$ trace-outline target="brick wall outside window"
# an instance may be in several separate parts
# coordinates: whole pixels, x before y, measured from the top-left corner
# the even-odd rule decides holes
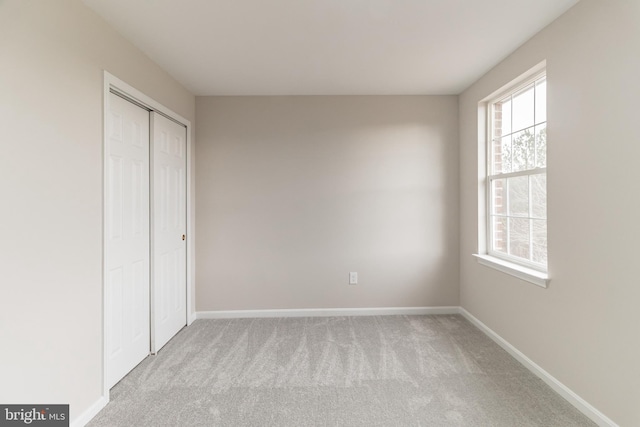
[[[502,173],[502,146],[501,142],[502,130],[502,104],[497,102],[494,106],[493,129],[493,166],[494,170],[490,173]],[[504,181],[494,181],[493,198],[494,213],[501,214],[506,214]],[[502,222],[497,222],[493,224],[493,232],[494,238],[493,240],[494,250],[507,253],[506,228]]]

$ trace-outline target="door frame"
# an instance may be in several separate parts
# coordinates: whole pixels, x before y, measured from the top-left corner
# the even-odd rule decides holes
[[[110,303],[106,287],[105,268],[106,253],[105,249],[106,237],[105,233],[106,229],[105,223],[107,204],[107,183],[105,178],[107,157],[109,98],[109,94],[112,90],[133,102],[148,110],[155,111],[186,127],[187,136],[186,193],[187,204],[186,209],[187,247],[186,252],[186,299],[187,327],[195,320],[195,314],[192,298],[194,294],[195,264],[195,242],[194,235],[195,213],[195,196],[192,176],[194,169],[194,163],[191,133],[191,122],[105,70],[104,74],[103,97],[103,168],[102,172],[103,182],[103,195],[102,202],[103,206],[102,231],[103,236],[102,247],[102,332],[103,336],[102,367],[102,378],[103,396],[106,404],[109,400],[109,390],[106,379],[107,368],[107,357],[109,334],[109,326],[107,316],[109,312]],[[150,304],[151,339],[153,335],[153,300],[151,297]],[[150,221],[153,217],[153,206],[149,206]],[[150,281],[150,295],[153,296],[153,283]],[[152,348],[150,340],[150,353]]]

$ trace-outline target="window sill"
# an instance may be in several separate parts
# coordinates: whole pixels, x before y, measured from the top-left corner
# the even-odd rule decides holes
[[[522,266],[485,254],[474,254],[478,263],[518,278],[544,288],[547,288],[550,279],[548,273],[545,273]]]

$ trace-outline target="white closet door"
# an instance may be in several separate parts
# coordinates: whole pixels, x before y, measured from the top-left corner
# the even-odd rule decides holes
[[[154,353],[161,349],[186,323],[186,148],[186,128],[154,112],[152,116],[153,141],[152,150],[153,175],[152,180],[152,196],[153,202],[152,235],[153,315],[152,349]]]
[[[150,353],[150,325],[149,234],[150,230],[149,217],[149,112],[113,94],[109,94],[109,104],[107,124],[106,170],[105,255],[105,284],[108,295],[107,318],[108,324],[106,378],[109,389],[114,385]]]

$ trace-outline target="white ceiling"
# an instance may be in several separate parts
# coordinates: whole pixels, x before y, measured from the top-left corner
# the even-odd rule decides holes
[[[82,0],[123,35],[196,95],[336,95],[359,94],[458,94],[507,55],[577,2],[577,0]]]

